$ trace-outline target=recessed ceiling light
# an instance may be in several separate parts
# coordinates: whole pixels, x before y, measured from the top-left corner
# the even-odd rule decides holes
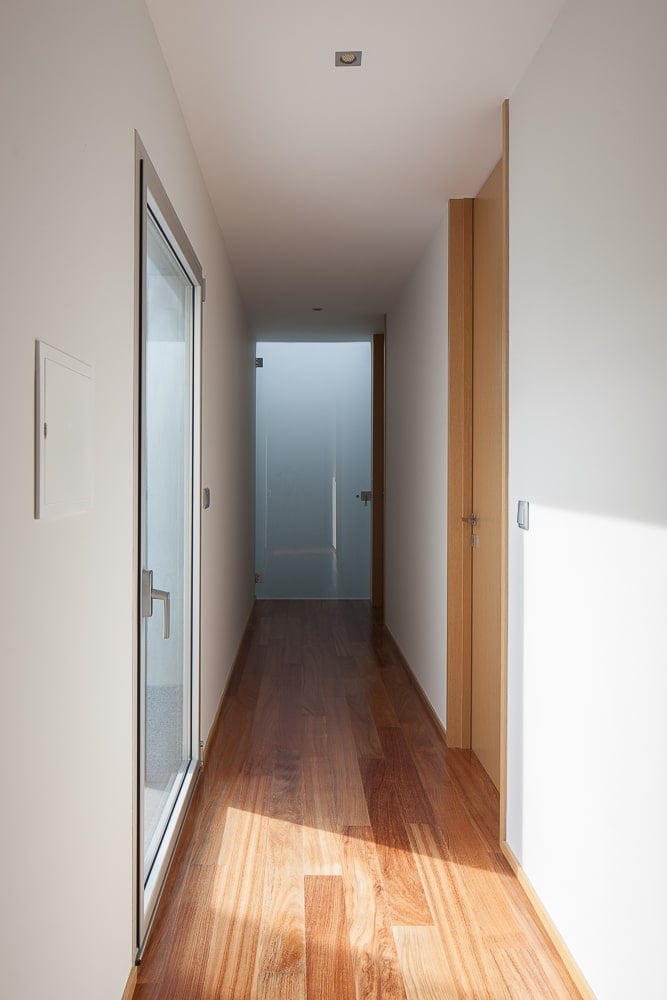
[[[347,67],[354,66],[358,66],[361,64],[362,50],[342,50],[335,53],[335,65]]]

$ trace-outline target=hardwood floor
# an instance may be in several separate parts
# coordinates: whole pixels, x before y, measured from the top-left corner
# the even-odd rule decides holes
[[[135,1000],[422,1000],[580,997],[499,850],[497,792],[470,752],[447,749],[366,602],[264,601],[257,604],[245,648],[232,677],[216,731],[138,975]]]

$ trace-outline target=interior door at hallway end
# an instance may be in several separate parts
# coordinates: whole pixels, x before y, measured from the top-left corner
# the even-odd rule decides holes
[[[371,460],[371,344],[369,338],[357,341],[263,342],[256,344],[262,360],[257,369],[256,398],[256,596],[260,599],[369,600],[371,596],[371,523],[372,513]]]
[[[472,508],[479,520],[472,529],[474,544],[472,550],[471,747],[496,786],[500,785],[500,745],[501,649],[499,639],[502,633],[502,546],[503,512],[502,491],[504,451],[503,436],[503,266],[504,228],[502,163],[498,163],[473,202],[473,373]]]

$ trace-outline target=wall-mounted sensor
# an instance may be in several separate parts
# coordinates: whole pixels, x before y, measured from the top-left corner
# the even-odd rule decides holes
[[[529,502],[525,500],[518,500],[517,523],[520,528],[524,530],[529,530]]]

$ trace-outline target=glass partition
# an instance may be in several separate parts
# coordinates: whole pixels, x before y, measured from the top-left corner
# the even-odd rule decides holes
[[[369,341],[334,343],[258,343],[257,354],[263,358],[263,366],[257,369],[257,507],[256,541],[257,597],[277,599],[370,599],[371,517],[370,495],[371,483],[371,346]]]

